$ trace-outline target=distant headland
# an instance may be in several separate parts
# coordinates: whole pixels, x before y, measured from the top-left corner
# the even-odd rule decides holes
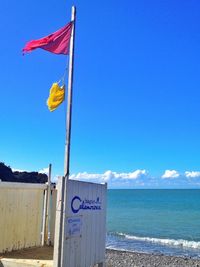
[[[6,165],[2,162],[0,162],[0,181],[8,182],[12,182],[31,183],[46,183],[48,179],[47,175],[42,173],[34,172],[27,172],[25,171],[21,172],[17,171],[12,171],[11,167]]]

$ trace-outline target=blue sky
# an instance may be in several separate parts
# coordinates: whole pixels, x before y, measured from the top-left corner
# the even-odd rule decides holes
[[[35,51],[28,55],[22,57],[21,50],[27,41],[40,38],[56,30],[66,24],[70,19],[71,6],[74,2],[77,7],[77,21],[76,36],[72,135],[71,160],[71,174],[84,178],[85,173],[105,177],[107,172],[112,173],[107,180],[112,187],[138,186],[136,182],[145,187],[162,187],[169,183],[173,187],[200,187],[200,121],[199,117],[200,109],[199,101],[200,97],[200,48],[199,50],[200,38],[199,26],[200,2],[196,0],[162,1],[158,0],[124,1],[58,1],[17,1],[1,2],[0,28],[1,32],[0,52],[1,56],[1,94],[0,117],[1,126],[0,137],[0,160],[16,169],[31,170],[40,170],[52,163],[54,175],[63,175],[65,128],[65,103],[51,114],[46,107],[46,100],[52,83],[59,80],[63,73],[67,60],[65,56],[59,56],[40,50]],[[168,169],[169,178],[162,178]],[[129,179],[132,172],[137,178]],[[187,172],[193,173],[192,177],[187,177]]]

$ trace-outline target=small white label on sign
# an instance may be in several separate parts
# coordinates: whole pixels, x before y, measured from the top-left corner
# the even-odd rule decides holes
[[[73,217],[68,217],[67,220],[67,238],[72,237],[80,236],[81,234],[82,220],[81,216],[71,216]]]

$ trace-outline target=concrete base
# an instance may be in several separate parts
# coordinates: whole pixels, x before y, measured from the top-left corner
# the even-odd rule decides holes
[[[53,261],[49,261],[33,260],[24,260],[14,259],[10,259],[4,258],[6,259],[2,259],[0,264],[1,264],[0,266],[5,267],[52,267],[53,265]]]

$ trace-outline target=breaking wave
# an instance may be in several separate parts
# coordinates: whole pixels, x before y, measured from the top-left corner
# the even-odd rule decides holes
[[[185,248],[200,249],[200,241],[191,241],[180,239],[175,240],[175,239],[156,238],[146,237],[141,237],[125,234],[121,233],[117,233],[117,236],[123,237],[126,239],[130,240],[141,241],[146,242],[159,244],[169,246],[181,247]]]

